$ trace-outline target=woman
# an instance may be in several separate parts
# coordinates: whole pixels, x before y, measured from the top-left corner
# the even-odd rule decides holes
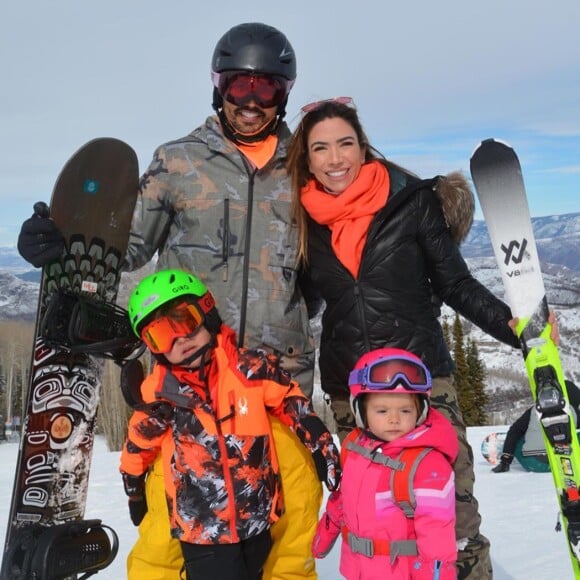
[[[329,396],[341,440],[355,424],[349,405],[348,376],[357,359],[366,352],[387,346],[409,350],[421,358],[433,375],[433,405],[451,420],[457,432],[461,450],[454,466],[457,495],[458,578],[486,579],[492,577],[488,540],[479,533],[480,518],[477,501],[473,496],[474,476],[472,458],[452,376],[454,365],[438,321],[439,305],[442,300],[493,337],[515,347],[520,346],[508,323],[512,317],[509,307],[498,299],[471,275],[459,251],[458,244],[467,233],[472,221],[474,201],[466,179],[459,173],[423,180],[384,159],[369,143],[351,99],[342,97],[305,106],[290,146],[288,168],[294,189],[293,213],[300,230],[299,255],[326,304],[323,317],[319,360],[322,389]]]

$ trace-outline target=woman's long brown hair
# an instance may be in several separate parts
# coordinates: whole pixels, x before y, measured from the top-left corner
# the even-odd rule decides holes
[[[298,228],[298,249],[297,256],[299,264],[306,265],[308,261],[308,219],[307,214],[301,202],[301,190],[312,177],[308,164],[308,138],[314,126],[327,119],[334,118],[341,118],[351,126],[355,132],[360,146],[365,148],[365,162],[372,160],[379,160],[387,166],[385,157],[370,145],[355,108],[330,100],[322,102],[320,106],[310,112],[304,114],[291,139],[288,150],[287,167],[292,189],[292,196],[291,217]]]

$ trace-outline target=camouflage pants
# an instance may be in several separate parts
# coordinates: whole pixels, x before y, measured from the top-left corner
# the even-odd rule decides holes
[[[456,390],[451,377],[438,377],[433,380],[433,389],[431,399],[431,405],[448,418],[455,428],[459,443],[459,456],[454,464],[456,495],[456,536],[458,544],[457,580],[491,580],[493,576],[490,555],[490,541],[479,532],[481,520],[477,499],[473,495],[475,477],[473,466],[473,452],[467,440],[466,428],[459,408]],[[339,439],[342,442],[348,433],[355,425],[355,421],[348,398],[331,397],[331,405]]]

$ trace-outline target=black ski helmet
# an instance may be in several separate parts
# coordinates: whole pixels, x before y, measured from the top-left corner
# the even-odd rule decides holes
[[[224,116],[220,111],[223,106],[223,99],[219,89],[221,73],[236,71],[277,76],[285,80],[286,84],[286,97],[278,107],[277,114],[279,120],[285,116],[288,95],[296,78],[296,59],[294,49],[284,34],[274,27],[261,23],[243,23],[233,27],[224,34],[217,43],[213,54],[211,66],[211,75],[214,86],[212,106],[219,115],[227,136],[235,141],[240,138],[230,131]],[[276,131],[277,121],[267,128],[268,133]],[[263,139],[263,133],[250,140],[259,140]]]
[[[219,73],[227,71],[243,71],[281,76],[292,83],[296,78],[296,61],[294,49],[284,34],[274,27],[261,23],[245,23],[233,27],[223,35],[216,45],[213,55],[211,68],[213,73]]]

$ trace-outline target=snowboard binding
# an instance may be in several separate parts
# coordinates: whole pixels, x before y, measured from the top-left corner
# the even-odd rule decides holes
[[[102,524],[100,520],[84,520],[47,527],[36,525],[26,526],[15,540],[11,550],[4,556],[2,580],[62,580],[72,578],[84,580],[92,576],[112,563],[118,551],[119,543],[117,534],[111,527]]]
[[[145,346],[133,333],[126,310],[116,305],[91,300],[70,290],[61,289],[50,296],[47,303],[46,310],[40,326],[40,335],[50,344],[54,344],[66,349],[73,353],[82,352],[118,361],[138,357],[144,352]]]

